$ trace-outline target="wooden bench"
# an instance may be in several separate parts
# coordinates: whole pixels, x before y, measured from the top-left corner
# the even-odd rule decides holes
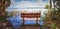
[[[21,18],[23,18],[23,25],[24,25],[25,19],[24,18],[36,18],[36,24],[38,24],[38,18],[40,18],[41,14],[42,13],[21,13]]]

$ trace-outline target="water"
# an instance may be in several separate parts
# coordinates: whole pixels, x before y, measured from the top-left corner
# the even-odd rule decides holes
[[[29,25],[32,24],[30,25],[36,24],[36,21],[32,20],[25,20],[25,24]]]
[[[20,16],[22,15],[17,14],[12,17],[9,17],[8,19],[11,23],[13,26],[13,27],[17,28],[15,27],[20,27],[22,25],[23,21],[22,21]],[[31,25],[36,24],[36,21],[34,20],[25,20],[24,24]],[[43,25],[43,21],[38,21],[38,24]]]

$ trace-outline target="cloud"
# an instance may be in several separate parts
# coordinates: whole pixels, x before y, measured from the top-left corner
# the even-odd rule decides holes
[[[15,9],[20,10],[22,8],[33,7],[40,7],[41,10],[43,7],[43,10],[47,2],[46,3],[41,0],[37,1],[37,2],[25,1],[24,0],[19,2],[14,1],[16,0],[11,0],[11,4],[10,7],[9,7],[5,10],[10,11],[11,11]]]

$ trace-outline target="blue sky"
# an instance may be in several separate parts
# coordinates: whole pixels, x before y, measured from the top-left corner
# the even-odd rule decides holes
[[[17,1],[37,1],[35,0],[14,0]]]
[[[47,11],[48,10],[44,9],[46,4],[49,3],[49,0],[11,0],[11,4],[6,10],[6,11],[10,11],[8,12],[18,10],[19,11],[29,7],[39,7],[39,8],[41,11],[42,15],[45,15],[42,13]],[[33,9],[31,9],[31,11],[35,10]],[[37,10],[39,9],[34,8]],[[30,10],[30,9],[26,9],[29,10]]]
[[[43,14],[43,12],[45,12],[47,10],[43,8],[45,7],[46,4],[49,3],[49,0],[11,0],[11,5],[6,9],[6,11],[14,11],[14,10],[18,10],[18,11],[23,10],[24,8],[27,8],[27,7],[39,7],[40,10],[41,10],[41,13]],[[34,9],[30,11],[33,11]],[[36,9],[36,8],[35,9]],[[27,9],[28,10],[28,9]],[[38,9],[37,10],[38,10]]]
[[[25,1],[39,1],[37,0],[15,0],[16,2]],[[41,1],[47,2],[49,0],[43,0]]]
[[[22,8],[31,7],[37,7],[44,8],[47,3],[49,3],[49,0],[11,0],[11,4],[10,7],[9,7],[5,10],[10,11],[15,10],[12,8],[20,8],[18,9]],[[11,9],[10,10],[10,8],[11,8]]]

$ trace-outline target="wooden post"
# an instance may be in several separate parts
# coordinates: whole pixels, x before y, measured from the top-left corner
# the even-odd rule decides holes
[[[36,19],[36,23],[38,26],[38,16]]]
[[[25,21],[24,18],[23,16],[23,18],[23,26]]]

